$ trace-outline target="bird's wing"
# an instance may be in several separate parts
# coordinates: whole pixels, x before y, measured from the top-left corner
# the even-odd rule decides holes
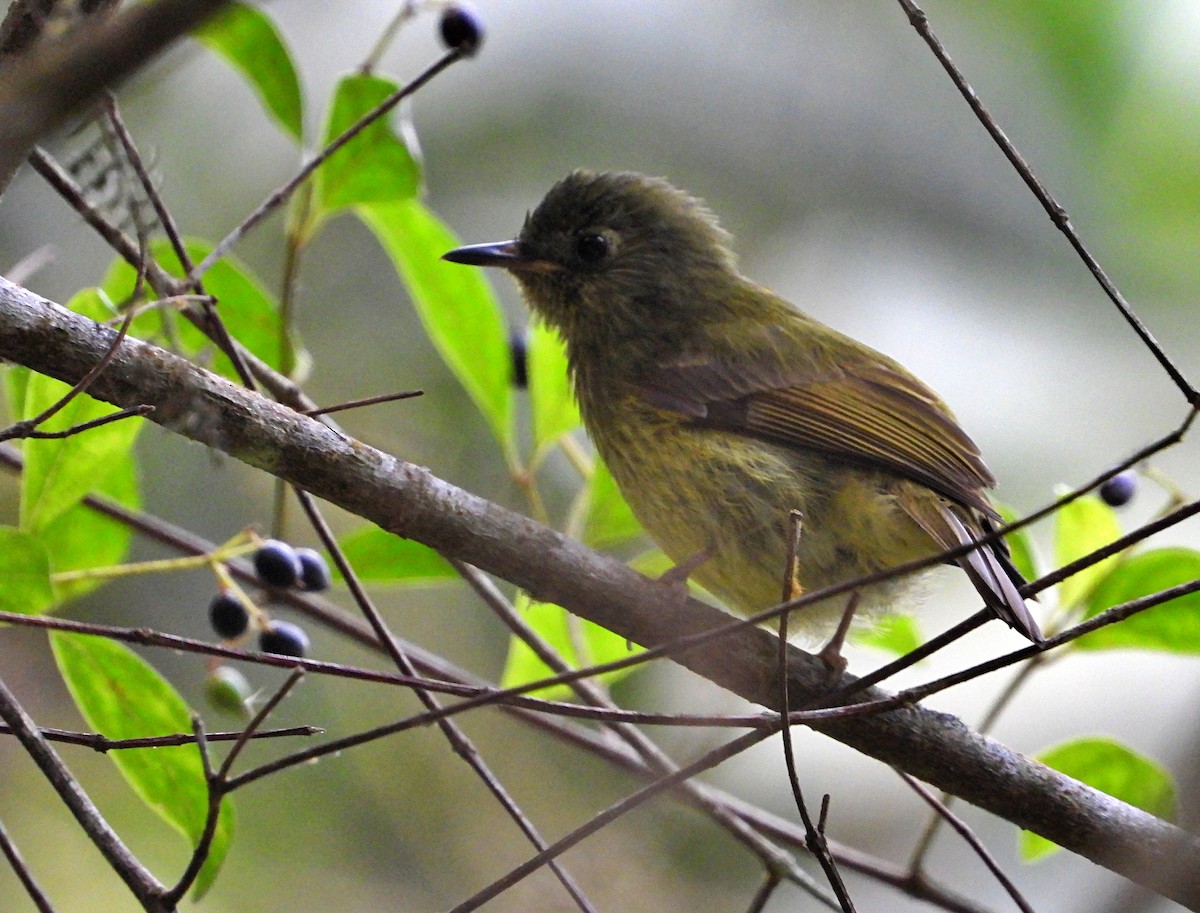
[[[880,356],[844,358],[817,372],[790,369],[780,356],[780,347],[767,330],[761,347],[728,361],[699,354],[686,354],[661,363],[642,377],[639,391],[646,403],[691,417],[698,425],[743,433],[788,446],[816,450],[860,464],[882,468],[918,482],[963,505],[994,513],[980,490],[995,484],[974,443],[960,428],[950,411],[931,390],[896,364]]]

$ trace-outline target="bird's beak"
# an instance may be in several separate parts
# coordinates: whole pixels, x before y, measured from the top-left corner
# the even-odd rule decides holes
[[[531,256],[522,243],[516,240],[488,243],[465,246],[449,251],[440,258],[450,262],[468,265],[503,268],[515,272],[556,272],[560,267],[551,261]]]

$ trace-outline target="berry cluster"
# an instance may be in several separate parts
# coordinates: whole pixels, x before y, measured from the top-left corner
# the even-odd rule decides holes
[[[295,548],[280,540],[267,540],[255,551],[252,561],[262,586],[272,589],[298,588],[307,591],[320,591],[328,588],[331,581],[329,569],[323,557],[311,548]],[[244,636],[250,627],[253,608],[241,594],[224,590],[214,597],[209,606],[209,621],[216,634],[225,640],[236,640]],[[263,652],[296,657],[303,657],[309,649],[309,639],[303,628],[291,622],[269,619],[256,611],[255,616],[259,626],[258,645]]]
[[[299,625],[286,621],[272,619],[243,593],[232,587],[224,587],[209,603],[209,621],[214,632],[224,641],[240,641],[253,626],[257,629],[259,649],[263,652],[300,658],[307,654],[310,644],[307,633]],[[264,540],[251,557],[259,583],[267,591],[296,588],[312,592],[326,590],[332,582],[329,569],[321,554],[311,548],[294,548],[281,540]],[[219,665],[210,668],[205,684],[207,698],[215,708],[235,713],[248,714],[251,697],[250,685],[239,671],[227,666]]]

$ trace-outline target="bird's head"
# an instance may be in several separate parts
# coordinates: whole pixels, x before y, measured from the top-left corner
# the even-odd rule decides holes
[[[659,179],[636,174],[576,171],[555,185],[527,218],[518,236],[510,241],[459,248],[443,256],[452,262],[505,268],[518,280],[532,309],[563,334],[569,344],[582,342],[584,337],[609,341],[669,339],[722,310],[728,285],[737,276],[728,236],[701,202]]]

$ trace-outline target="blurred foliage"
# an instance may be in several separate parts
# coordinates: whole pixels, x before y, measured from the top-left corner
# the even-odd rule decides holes
[[[378,121],[331,158],[293,204],[287,240],[299,249],[319,239],[337,215],[349,214],[368,227],[392,264],[435,348],[496,439],[495,451],[479,448],[479,461],[501,458],[537,514],[599,548],[628,548],[642,533],[607,469],[586,449],[567,386],[561,345],[543,326],[531,328],[528,396],[512,389],[510,327],[493,289],[472,270],[446,266],[437,258],[458,239],[423,199],[423,166],[409,135],[390,117]],[[1181,297],[1196,285],[1200,201],[1200,97],[1163,72],[1147,41],[1154,14],[1133,1],[1005,0],[930,11],[935,31],[943,14],[972,26],[998,47],[1023,51],[1003,58],[1043,74],[1042,89],[1062,113],[1079,185],[1098,188],[1088,205],[1108,214],[1109,238],[1122,240],[1128,269]],[[141,504],[135,447],[141,420],[125,420],[60,441],[27,441],[19,527],[0,527],[0,609],[45,612],[97,590],[99,580],[54,580],[54,573],[112,565],[127,559],[131,534],[82,503],[88,493],[102,493],[132,507]],[[55,636],[53,646],[64,678],[88,724],[112,737],[161,734],[189,728],[187,704],[165,678],[123,646],[99,640]],[[295,58],[272,9],[237,4],[197,36],[244,79],[278,129],[297,142],[315,119],[303,92],[307,47]],[[1118,554],[1065,581],[1045,603],[1057,620],[1085,617],[1200,577],[1200,552],[1170,546]],[[229,256],[204,277],[234,335],[272,366],[304,361],[297,330],[282,317],[275,294],[244,264]],[[1046,763],[1157,814],[1170,814],[1176,802],[1170,774],[1157,763],[1110,739],[1085,738],[1045,752]],[[194,842],[203,818],[202,772],[194,749],[114,753],[121,774],[150,808]],[[1189,654],[1200,652],[1200,598],[1193,593],[1088,636],[1071,650],[1130,649]],[[426,547],[363,526],[341,538],[351,562],[372,582],[442,584],[457,580],[446,561]],[[574,666],[628,655],[625,641],[518,593],[522,616]],[[1060,511],[1052,540],[1056,567],[1108,543],[1122,532],[1115,513],[1089,496]],[[323,142],[334,138],[396,89],[398,81],[377,73],[356,72],[339,78],[324,100]],[[11,417],[24,418],[61,395],[63,386],[9,367],[3,374]],[[83,290],[71,304],[80,311],[104,320],[135,286],[134,270],[118,261],[95,289]],[[134,332],[177,345],[189,357],[206,358],[212,347],[169,311],[139,316]],[[894,615],[860,641],[900,654],[921,638],[912,619]],[[444,750],[420,747],[407,756],[415,794],[445,773]],[[527,647],[513,640],[503,671],[505,685],[531,681],[548,671]],[[530,781],[567,773],[549,748],[522,759]],[[48,427],[62,427],[112,411],[82,395]],[[1035,543],[1022,531],[1009,537],[1016,562],[1030,576],[1038,566]],[[478,156],[505,164],[519,153],[508,144],[517,128],[506,122],[495,134],[505,139]],[[218,849],[197,888],[206,888],[232,839],[229,810],[222,815]],[[529,95],[545,92],[580,120],[574,100],[530,74]],[[562,138],[541,134],[534,117],[522,126],[529,149],[543,152]],[[552,515],[538,486],[569,489],[568,510]],[[350,800],[336,788],[333,796],[304,797],[338,813]],[[178,274],[182,268],[165,244],[150,251],[164,267]],[[372,850],[394,862],[390,821]],[[726,56],[712,62],[715,82],[742,38],[727,37]],[[199,239],[188,242],[188,256],[199,261],[213,246]],[[1021,848],[1027,859],[1048,851],[1028,834]],[[639,568],[648,573],[664,570],[665,558],[656,552]],[[636,16],[611,24],[643,39]],[[887,20],[888,41],[917,41]],[[347,858],[377,859],[356,838]],[[876,137],[869,131],[838,138],[867,147]],[[803,4],[788,8],[798,35],[806,12]],[[697,157],[725,161],[723,150],[695,149]],[[459,857],[453,866],[459,877],[478,874]],[[471,94],[465,70],[460,84],[443,91]],[[146,132],[172,126],[168,110]],[[232,377],[228,360],[216,355],[215,367]],[[655,33],[654,47],[665,48],[673,36]],[[845,35],[846,54],[857,53],[854,35]],[[368,860],[360,881],[380,875]],[[606,60],[615,72],[637,63]],[[359,11],[342,4],[338,16],[357,16]],[[970,78],[973,61],[956,57]],[[454,822],[436,822],[453,834]]]

